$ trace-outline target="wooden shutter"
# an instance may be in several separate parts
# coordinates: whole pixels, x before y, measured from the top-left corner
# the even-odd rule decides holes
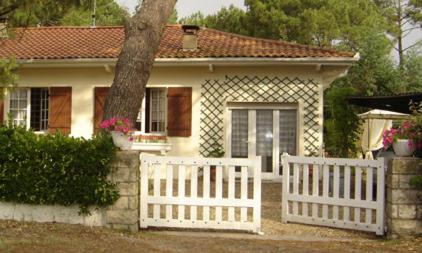
[[[50,90],[49,120],[49,132],[54,134],[57,130],[64,134],[71,134],[71,118],[72,96],[72,87],[51,87]]]
[[[167,132],[168,136],[179,137],[187,137],[191,136],[192,116],[192,88],[168,88],[168,96],[167,94],[168,102],[168,119]]]
[[[108,94],[110,88],[108,87],[95,87],[94,94],[94,133],[97,133],[100,129],[100,125],[103,119],[105,101]]]
[[[3,88],[0,88],[0,124],[1,126],[4,122],[4,99]]]

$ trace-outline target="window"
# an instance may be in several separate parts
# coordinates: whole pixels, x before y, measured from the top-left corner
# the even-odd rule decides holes
[[[11,115],[13,123],[16,125],[20,125],[25,126],[32,129],[36,131],[46,131],[48,128],[48,119],[49,97],[49,92],[48,88],[33,88],[29,89],[23,88],[19,88],[12,91],[10,95],[9,111]]]
[[[30,126],[33,130],[38,131],[44,131],[48,129],[48,116],[49,96],[48,89],[44,88],[32,88],[31,91],[31,99]]]
[[[150,132],[156,133],[165,132],[166,130],[166,90],[164,89],[150,89],[150,123],[149,121],[150,127]]]
[[[291,155],[297,155],[297,109],[288,109],[286,110],[280,110],[279,124],[280,128],[279,140],[280,150],[281,154],[285,152]]]
[[[12,121],[14,125],[25,126],[27,126],[28,120],[29,98],[29,94],[27,89],[20,88],[13,91],[10,96],[10,102],[9,111],[11,115]]]
[[[166,133],[167,113],[167,90],[164,88],[147,88],[146,91],[140,112],[139,112],[136,124],[136,128],[140,131],[146,133]]]

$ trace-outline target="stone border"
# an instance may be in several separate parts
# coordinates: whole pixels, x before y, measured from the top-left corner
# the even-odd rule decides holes
[[[387,196],[386,201],[386,216],[388,237],[393,238],[407,236],[422,235],[422,190],[419,190],[409,185],[409,182],[412,177],[418,175],[422,175],[422,160],[417,158],[408,158],[400,157],[391,160],[388,167],[387,176],[386,192]]]

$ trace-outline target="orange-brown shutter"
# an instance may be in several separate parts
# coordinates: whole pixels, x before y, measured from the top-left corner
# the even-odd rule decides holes
[[[49,132],[54,134],[57,130],[64,134],[71,134],[71,118],[72,96],[72,87],[51,87],[50,90],[49,120]]]
[[[177,137],[187,137],[191,136],[192,116],[192,88],[184,88],[168,88],[168,123],[167,130],[168,136]]]
[[[0,88],[0,124],[1,126],[4,122],[4,97],[3,90],[4,89]]]
[[[111,88],[107,87],[95,87],[94,94],[94,133],[97,133],[100,129],[100,125],[102,121],[103,117],[105,101],[109,90]]]

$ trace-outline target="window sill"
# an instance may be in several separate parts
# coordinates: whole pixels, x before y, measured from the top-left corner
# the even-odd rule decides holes
[[[161,152],[161,154],[165,154],[167,152],[171,150],[171,144],[167,143],[150,143],[134,142],[132,146],[132,150],[146,151],[150,151]]]

